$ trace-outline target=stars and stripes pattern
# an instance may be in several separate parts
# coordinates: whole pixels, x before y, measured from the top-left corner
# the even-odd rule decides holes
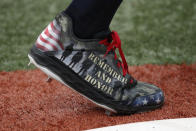
[[[140,97],[135,99],[133,103],[132,104],[133,107],[149,106],[157,105],[162,103],[164,100],[164,96],[162,92],[158,92],[160,93],[157,93],[153,95]]]
[[[61,43],[60,38],[60,33],[61,29],[59,25],[58,25],[56,20],[53,20],[44,30],[40,35],[37,40],[36,42],[36,46],[41,49],[45,51],[55,51],[64,50],[63,44]]]

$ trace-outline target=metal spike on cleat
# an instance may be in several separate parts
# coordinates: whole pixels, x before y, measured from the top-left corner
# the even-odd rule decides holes
[[[51,82],[52,80],[52,79],[49,75],[48,78],[47,77],[46,82]]]
[[[105,110],[105,114],[109,116],[111,116],[112,112],[108,110]]]
[[[31,59],[28,64],[29,67],[32,63],[31,61]]]

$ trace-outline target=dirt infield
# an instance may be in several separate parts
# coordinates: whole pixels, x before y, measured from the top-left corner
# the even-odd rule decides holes
[[[150,112],[140,114],[136,114],[128,116],[107,116],[102,108],[98,107],[71,90],[72,89],[67,88],[58,82],[54,80],[50,83],[45,82],[46,76],[41,71],[37,70],[7,72],[0,72],[0,130],[56,130],[60,129],[65,130],[79,130],[96,128],[106,126],[143,121],[164,119],[171,118],[175,118],[196,117],[196,64],[191,65],[163,65],[165,66],[151,65],[135,66],[129,68],[134,77],[140,80],[156,84],[163,89],[166,98],[165,105],[160,109]]]

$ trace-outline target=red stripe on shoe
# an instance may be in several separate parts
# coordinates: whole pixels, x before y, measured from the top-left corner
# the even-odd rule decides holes
[[[56,38],[52,36],[53,35],[49,33],[48,28],[46,28],[45,32],[44,30],[45,35],[46,35],[50,38],[57,42],[59,46],[60,46],[63,51],[64,49],[63,44],[57,39]]]
[[[58,24],[56,20],[53,20],[53,23],[55,27],[58,31],[61,31],[61,28]]]
[[[51,23],[51,27],[54,33],[58,35],[60,34],[60,31],[57,30],[52,21]]]
[[[44,46],[43,46],[37,42],[35,43],[37,44],[35,44],[37,48],[41,49],[45,51],[50,51]]]
[[[41,36],[43,35],[40,35],[40,40],[45,43],[50,45],[50,47],[51,45],[53,49],[57,51],[58,50],[57,47],[52,44],[48,41]]]

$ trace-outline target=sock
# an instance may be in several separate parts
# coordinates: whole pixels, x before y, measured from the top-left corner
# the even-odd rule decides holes
[[[103,38],[107,37],[110,32],[109,26],[113,17],[122,1],[123,0],[73,0],[69,7],[63,12],[72,18],[73,24],[73,30],[75,35],[80,38],[85,39],[99,38]]]

